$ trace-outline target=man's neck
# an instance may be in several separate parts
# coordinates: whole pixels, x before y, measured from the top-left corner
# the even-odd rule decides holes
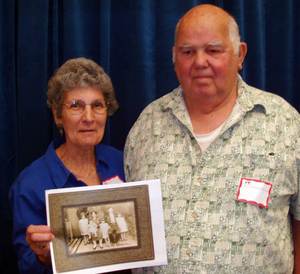
[[[236,101],[236,97],[228,101],[223,104],[218,105],[208,102],[201,102],[185,100],[187,108],[193,128],[195,134],[206,134],[211,132],[215,130],[227,120],[231,113]]]

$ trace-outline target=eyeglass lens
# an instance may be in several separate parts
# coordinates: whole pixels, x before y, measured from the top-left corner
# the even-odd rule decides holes
[[[81,100],[71,100],[69,103],[65,104],[67,106],[68,110],[74,114],[79,114],[83,112],[84,110],[86,105],[91,105],[92,110],[96,113],[100,114],[105,112],[107,108],[105,102],[104,102],[101,100],[94,100],[91,104],[87,104]]]

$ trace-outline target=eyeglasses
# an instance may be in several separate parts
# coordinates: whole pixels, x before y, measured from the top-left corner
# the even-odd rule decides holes
[[[67,108],[72,114],[77,115],[81,114],[84,110],[86,106],[86,105],[90,105],[93,111],[98,114],[102,114],[107,110],[108,106],[109,103],[106,103],[99,99],[98,100],[94,100],[91,104],[86,104],[84,101],[80,100],[72,100],[70,101],[66,104],[62,104],[62,105],[67,107]]]

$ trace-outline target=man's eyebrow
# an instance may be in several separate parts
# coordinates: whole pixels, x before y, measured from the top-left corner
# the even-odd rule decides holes
[[[221,41],[214,41],[216,42],[211,42],[207,43],[207,46],[221,46],[225,44]],[[190,48],[194,46],[191,44],[182,44],[180,45],[179,46],[179,50],[185,49],[186,48]]]
[[[223,42],[221,41],[215,41],[217,42],[212,42],[208,43],[208,46],[222,46],[223,44]]]
[[[193,47],[192,46],[191,44],[182,44],[180,45],[179,46],[180,51],[181,49]]]

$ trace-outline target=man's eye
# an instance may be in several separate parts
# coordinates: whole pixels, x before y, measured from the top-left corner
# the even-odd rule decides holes
[[[187,51],[183,51],[183,54],[187,54],[187,55],[192,53],[194,51],[190,50],[185,50]]]
[[[213,48],[208,50],[209,52],[214,54],[222,52],[220,51],[222,50]]]

